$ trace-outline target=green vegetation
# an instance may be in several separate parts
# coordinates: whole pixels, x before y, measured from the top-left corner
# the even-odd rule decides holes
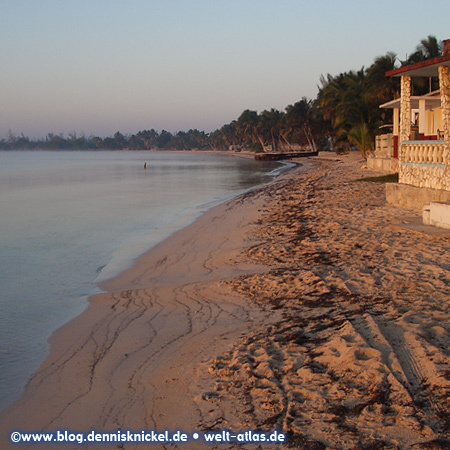
[[[72,133],[67,137],[50,133],[44,139],[33,141],[22,135],[17,137],[10,133],[8,139],[0,141],[0,150],[21,149],[66,150],[93,150],[97,149],[102,150],[122,150],[124,149],[133,150],[167,149],[176,150],[205,149],[210,148],[208,135],[204,132],[196,130],[183,131],[173,134],[165,130],[158,132],[153,129],[137,132],[139,133],[127,136],[117,131],[112,137],[101,138],[96,136],[79,136],[75,133]]]
[[[9,138],[0,141],[0,149],[45,149],[56,150],[60,149],[81,150],[85,149],[132,150],[167,149],[181,150],[200,149],[229,150],[240,150],[244,149],[258,152],[269,149],[273,151],[292,148],[293,145],[314,150],[332,149],[338,153],[344,153],[353,148],[360,150],[364,159],[369,151],[373,150],[375,136],[379,131],[380,126],[391,121],[392,111],[380,109],[378,105],[400,96],[399,78],[386,78],[385,73],[396,67],[397,56],[390,51],[386,55],[377,57],[369,68],[362,68],[358,71],[350,71],[333,76],[329,74],[321,77],[317,99],[311,100],[305,97],[281,111],[272,108],[261,112],[246,110],[235,120],[208,134],[196,129],[173,134],[165,130],[158,132],[153,129],[141,131],[136,134],[126,136],[119,132],[108,138],[77,136],[75,132],[66,137],[49,133],[44,140],[32,141],[23,135],[15,136],[10,132]],[[429,36],[417,46],[415,51],[401,64],[406,65],[442,55],[442,44],[433,36]],[[414,78],[413,87],[414,95],[420,95],[436,87],[436,80]]]
[[[365,182],[386,183],[398,183],[399,176],[398,173],[393,173],[391,174],[383,175],[381,176],[371,177],[361,178],[354,181],[356,182]]]

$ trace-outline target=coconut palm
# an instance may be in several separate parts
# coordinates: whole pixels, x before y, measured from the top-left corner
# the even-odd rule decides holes
[[[304,96],[301,101],[297,102],[293,105],[288,105],[285,110],[286,111],[284,125],[281,135],[287,144],[290,142],[295,142],[299,144],[303,144],[307,143],[312,150],[316,151],[316,145],[312,130],[314,120],[312,114],[312,101],[308,99]]]
[[[386,55],[378,56],[374,61],[372,65],[368,68],[367,73],[366,85],[370,98],[370,102],[377,108],[381,104],[400,96],[400,83],[399,78],[395,77],[387,78],[385,73],[396,68],[396,64],[397,58],[396,54],[392,52],[388,52]]]
[[[236,122],[236,132],[241,141],[245,145],[250,145],[258,142],[258,130],[257,132],[258,124],[258,112],[250,110],[245,110],[239,117]]]
[[[373,149],[374,138],[368,127],[366,123],[361,122],[354,125],[347,135],[350,142],[356,146],[361,152],[363,158],[366,159],[368,152]]]
[[[421,40],[420,44],[416,47],[416,51],[410,55],[405,64],[411,64],[433,58],[437,57],[442,56],[443,50],[443,46],[442,41],[438,41],[435,36],[429,35],[428,37]]]
[[[235,125],[235,120],[229,124],[224,125],[220,128],[208,134],[207,143],[213,150],[228,150],[232,147],[235,146],[238,141],[236,134]]]
[[[284,113],[273,108],[270,111],[268,110],[263,111],[258,117],[258,124],[257,128],[258,138],[263,146],[263,147],[271,145],[273,151],[277,152],[279,149],[279,144],[281,140],[281,135],[283,127]]]
[[[426,38],[421,40],[420,44],[416,48],[416,49],[403,64],[404,65],[414,64],[415,63],[420,62],[443,55],[443,45],[442,41],[438,41],[435,36],[430,35]],[[415,77],[412,82],[412,89],[416,95],[422,95],[435,89],[438,89],[439,84],[438,83],[437,78],[419,78]]]
[[[319,92],[318,97],[318,108],[325,120],[330,120],[331,125],[334,132],[334,136],[348,142],[346,135],[356,124],[363,123],[369,123],[371,118],[369,97],[366,86],[366,70],[363,68],[357,72],[351,71],[346,73],[342,73],[335,77],[328,76],[327,78],[322,77],[322,87]]]

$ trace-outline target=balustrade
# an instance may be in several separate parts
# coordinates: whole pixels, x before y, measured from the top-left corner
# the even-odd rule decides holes
[[[402,143],[401,152],[401,161],[406,163],[421,164],[427,164],[440,165],[444,164],[444,142],[440,141],[407,141]]]

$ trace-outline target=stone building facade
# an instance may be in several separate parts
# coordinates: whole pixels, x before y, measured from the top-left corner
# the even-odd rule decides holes
[[[399,170],[399,187],[387,187],[387,197],[389,202],[389,190],[396,190],[397,194],[403,189],[405,196],[419,197],[406,187],[408,186],[429,191],[433,201],[433,191],[436,191],[435,197],[441,199],[450,195],[450,40],[445,40],[444,45],[444,55],[409,66],[402,67],[389,72],[386,76],[401,76],[401,84],[400,113],[398,166]],[[440,95],[440,105],[442,109],[442,130],[438,140],[410,140],[411,136],[411,77],[439,77]],[[409,207],[408,199],[401,203]],[[414,203],[414,198],[410,198],[410,202]]]

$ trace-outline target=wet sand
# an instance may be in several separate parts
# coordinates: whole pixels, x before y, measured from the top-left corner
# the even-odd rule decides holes
[[[213,209],[144,255],[134,267],[102,286],[107,292],[93,297],[87,311],[51,335],[51,354],[32,378],[22,399],[0,415],[0,448],[56,448],[52,445],[13,445],[8,442],[9,430],[70,430],[77,432],[153,429],[195,431],[229,429],[235,432],[248,429],[279,430],[289,434],[289,448],[312,449],[449,449],[450,339],[450,237],[417,233],[399,226],[417,212],[386,205],[383,184],[352,181],[375,173],[366,169],[359,155],[338,156],[330,154],[302,161],[304,167]],[[191,441],[185,444],[159,446],[153,443],[150,448],[285,448],[261,445],[218,444],[214,446]],[[144,448],[135,444],[65,445],[61,448]]]

